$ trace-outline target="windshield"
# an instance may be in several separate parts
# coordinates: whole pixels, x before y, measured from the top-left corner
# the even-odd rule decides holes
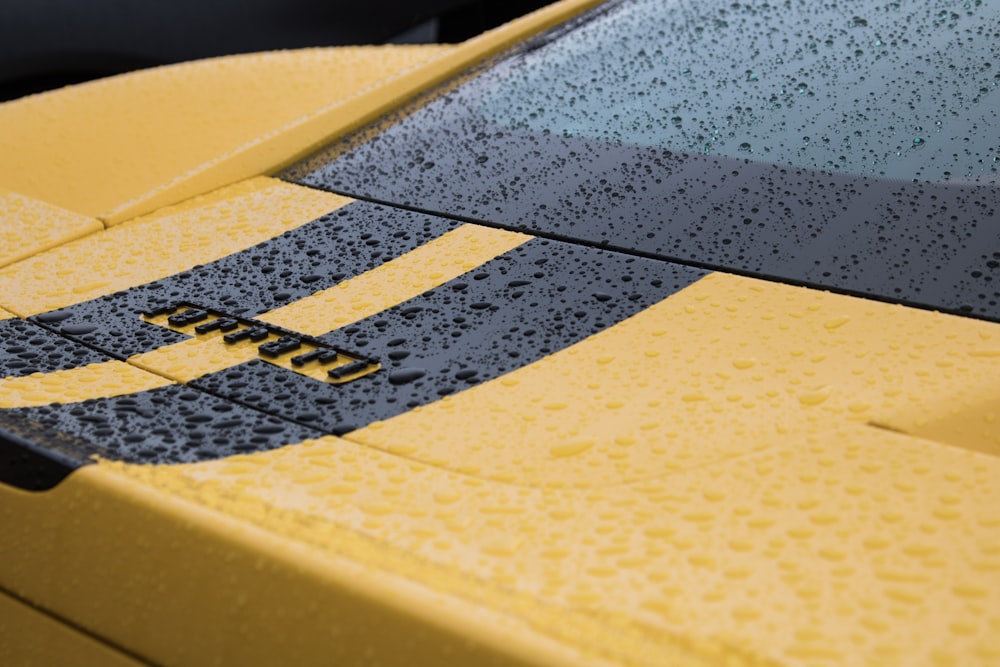
[[[715,1],[630,0],[607,6],[528,42],[291,168],[284,176],[313,187],[539,235],[712,269],[817,287],[1000,321],[1000,190],[997,186],[1000,144],[1000,0],[884,2],[880,0],[840,0],[836,5],[804,0],[749,4]]]
[[[642,0],[620,6],[603,20],[592,22],[562,37],[542,54],[530,51],[508,75],[495,81],[480,110],[486,117],[502,125],[710,155],[744,157],[813,169],[909,180],[976,180],[997,175],[1000,146],[1000,105],[995,94],[1000,78],[1000,1],[836,2],[797,1],[759,2]]]

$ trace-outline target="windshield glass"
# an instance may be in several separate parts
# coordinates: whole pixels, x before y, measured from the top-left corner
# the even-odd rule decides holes
[[[1000,80],[1000,0],[916,2],[741,2],[644,0],[619,6],[611,15],[565,35],[541,56],[531,52],[484,98],[482,112],[492,120],[510,127],[586,136],[621,143],[663,147],[691,153],[749,158],[813,169],[910,180],[980,179],[997,173],[1000,144],[1000,106],[994,94]]]
[[[623,0],[537,37],[289,169],[284,176],[305,185],[534,234],[712,269],[785,281],[1000,321],[1000,96],[1000,0],[919,1],[841,0],[835,5],[802,0],[746,5],[730,1]]]

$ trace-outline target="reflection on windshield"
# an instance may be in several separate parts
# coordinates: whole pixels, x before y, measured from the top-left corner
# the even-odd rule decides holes
[[[502,126],[703,154],[753,159],[814,169],[910,180],[994,181],[1000,163],[1000,107],[996,92],[1000,79],[1000,0],[825,3],[805,0],[768,3],[703,0],[665,3],[661,0],[644,0],[621,5],[609,16],[568,34],[544,50],[525,53],[517,65],[495,78],[479,112]]]

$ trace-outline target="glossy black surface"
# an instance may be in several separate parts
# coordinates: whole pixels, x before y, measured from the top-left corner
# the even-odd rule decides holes
[[[284,176],[300,184],[556,238],[701,266],[809,285],[1000,321],[1000,188],[998,184],[1000,109],[997,99],[1000,23],[996,3],[886,5],[856,0],[834,6],[805,2],[771,4],[625,2],[526,44],[457,85],[442,89],[288,170]]]
[[[507,373],[563,349],[621,321],[696,281],[705,271],[586,247],[536,238],[435,289],[364,320],[320,337],[320,341],[347,345],[353,351],[379,360],[382,369],[344,384],[328,384],[258,359],[193,381],[189,386],[173,385],[132,394],[73,403],[0,410],[0,481],[35,490],[50,488],[94,456],[135,463],[183,463],[271,449],[327,434],[341,435]],[[179,305],[173,318],[187,326],[225,320],[195,308]],[[292,336],[270,342],[277,355],[293,354]],[[50,315],[45,317],[51,326],[67,321]]]
[[[343,385],[328,385],[258,360],[197,379],[192,385],[261,410],[267,410],[334,434],[343,434],[380,419],[385,419],[510,372],[563,349],[617,323],[676,292],[704,275],[704,271],[587,247],[535,239],[435,289],[350,326],[320,337],[381,360],[382,370]]]
[[[26,376],[37,372],[48,373],[107,360],[106,356],[92,349],[58,335],[34,323],[15,318],[0,321],[0,378]]]
[[[65,475],[94,456],[135,463],[177,463],[219,458],[234,454],[272,449],[320,435],[316,431],[184,386],[174,385],[118,397],[93,399],[82,402],[0,410],[0,433],[15,434],[20,438],[20,452],[44,451],[46,456],[58,456]]]
[[[11,485],[27,491],[42,491],[53,488],[71,472],[86,462],[87,453],[93,449],[85,440],[66,434],[51,432],[36,422],[29,420],[1,420],[4,412],[0,410],[0,421],[4,421],[0,427],[0,483]]]
[[[5,463],[4,481],[30,488],[47,488],[95,455],[128,462],[179,463],[274,448],[324,434],[342,434],[501,375],[565,348],[648,307],[705,275],[703,270],[556,241],[533,239],[438,287],[359,322],[313,339],[254,320],[250,317],[314,293],[391,260],[459,225],[456,221],[359,202],[255,247],[172,277],[8,326],[37,336],[36,343],[51,342],[58,349],[85,350],[81,364],[127,357],[188,337],[164,326],[219,328],[228,336],[272,335],[259,351],[263,358],[194,380],[188,387],[175,385],[128,395],[69,404],[0,410],[0,453]],[[334,375],[381,365],[375,372],[335,385],[262,360],[297,355],[303,340],[358,361],[333,368]],[[162,326],[142,322],[141,314],[168,316]],[[69,356],[44,372],[77,366]],[[78,338],[108,353],[92,352],[73,338]],[[7,351],[21,361],[24,354],[16,344]]]
[[[230,315],[235,324],[327,288],[388,262],[460,225],[455,221],[362,202],[358,202],[248,249],[164,279],[56,311],[41,314],[29,320],[0,320],[0,377],[46,373],[131,356],[186,339],[188,335],[142,321],[141,314],[187,302]],[[71,404],[0,410],[0,481],[32,489],[49,488],[94,455],[131,462],[176,463],[273,448],[319,435],[323,432],[289,422],[278,406],[264,402],[255,411],[196,390],[173,386],[135,394]],[[229,323],[183,306],[177,312],[178,324]]]

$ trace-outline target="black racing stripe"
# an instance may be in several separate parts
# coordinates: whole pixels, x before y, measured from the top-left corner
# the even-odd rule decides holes
[[[7,377],[23,377],[37,372],[46,373],[83,366],[108,360],[106,356],[90,348],[57,335],[33,323],[15,318],[0,321],[0,379]]]
[[[639,312],[704,276],[706,271],[569,244],[536,238],[437,288],[355,324],[320,337],[342,343],[383,363],[381,371],[341,385],[330,385],[257,360],[194,380],[193,385],[261,410],[268,410],[339,435],[390,417],[509,372],[568,347]]]
[[[173,385],[117,397],[93,399],[82,402],[0,410],[0,459],[4,464],[3,482],[27,484],[31,488],[46,488],[95,456],[133,463],[180,463],[221,458],[235,454],[269,450],[322,435],[314,429],[253,410],[184,386]]]
[[[384,264],[447,232],[461,224],[456,221],[364,202],[355,203],[250,248],[164,279],[38,316],[34,320],[60,334],[86,343],[121,359],[186,339],[185,335],[140,321],[140,313],[161,304],[186,301],[232,314],[251,317],[290,303]]]

